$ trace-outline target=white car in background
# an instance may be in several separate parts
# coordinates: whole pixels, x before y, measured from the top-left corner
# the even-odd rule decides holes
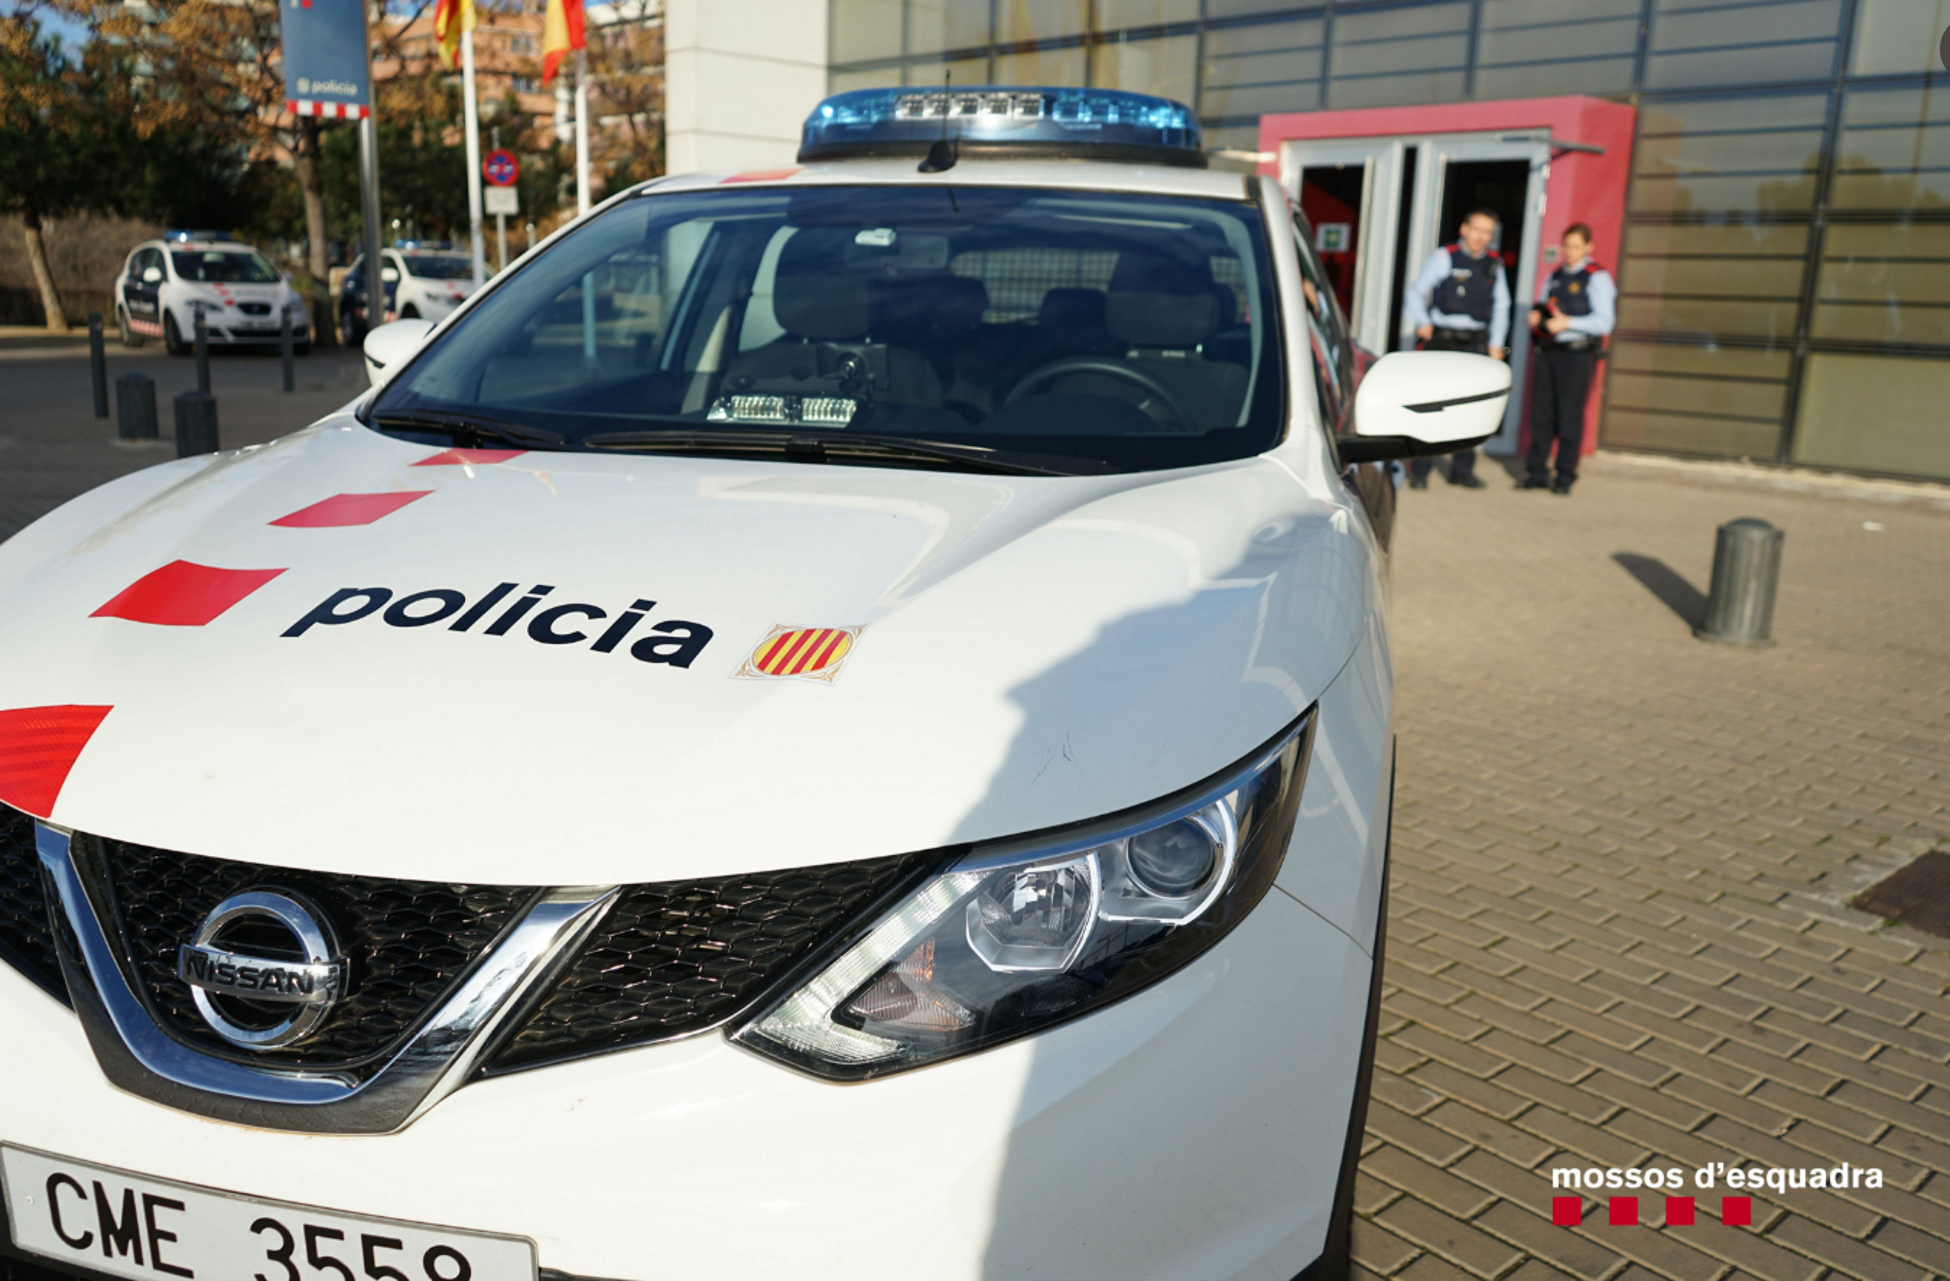
[[[382,250],[383,268],[387,315],[382,323],[400,319],[442,320],[475,291],[471,257],[443,248],[421,247],[413,242],[404,242],[398,247]],[[340,291],[341,338],[347,346],[355,346],[371,328],[365,312],[364,255],[358,256],[347,273]]]
[[[1394,755],[1383,460],[1460,449],[1495,432],[1511,385],[1506,365],[1459,352],[1386,355],[1353,388],[1354,355],[1304,222],[1274,179],[1210,170],[1189,108],[1118,91],[1016,88],[841,93],[811,116],[797,169],[645,183],[574,223],[446,320],[398,320],[367,337],[378,384],[354,405],[270,445],[165,464],[95,489],[0,545],[0,1173],[10,1225],[0,1248],[55,1270],[210,1281],[646,1281],[1343,1278],[1381,985]]]
[[[131,251],[112,287],[116,322],[123,347],[135,348],[152,338],[162,340],[170,354],[185,354],[193,346],[196,314],[202,313],[209,343],[226,345],[279,345],[284,315],[289,313],[297,354],[310,351],[310,323],[304,301],[281,272],[254,249],[217,232],[172,231]]]

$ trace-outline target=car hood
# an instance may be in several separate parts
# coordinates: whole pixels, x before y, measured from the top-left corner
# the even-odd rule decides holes
[[[460,882],[594,884],[707,876],[860,858],[1018,833],[1104,814],[1175,791],[1235,762],[1309,706],[1371,623],[1375,575],[1364,529],[1336,485],[1308,487],[1274,458],[1136,476],[1042,478],[650,456],[451,451],[389,439],[340,416],[269,446],[152,469],[85,496],[0,547],[0,726],[19,709],[56,708],[66,779],[0,773],[0,798],[74,828],[141,843],[281,866]],[[786,662],[794,628],[822,632]]]

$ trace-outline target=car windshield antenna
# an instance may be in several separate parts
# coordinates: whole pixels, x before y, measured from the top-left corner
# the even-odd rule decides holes
[[[943,172],[954,167],[958,159],[958,150],[955,139],[949,135],[949,118],[952,112],[952,70],[944,72],[942,137],[931,145],[926,156],[917,168],[921,173],[934,173]]]

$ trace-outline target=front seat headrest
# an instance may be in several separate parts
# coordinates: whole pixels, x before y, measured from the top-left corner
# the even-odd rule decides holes
[[[1137,347],[1184,348],[1196,346],[1217,331],[1221,321],[1219,301],[1213,294],[1213,281],[1205,265],[1158,253],[1127,251],[1120,254],[1105,300],[1105,324],[1114,336]]]
[[[773,307],[777,322],[789,333],[814,341],[854,341],[866,336],[872,324],[874,293],[869,275],[839,268],[848,234],[827,229],[803,229],[786,243],[778,262],[774,286]]]

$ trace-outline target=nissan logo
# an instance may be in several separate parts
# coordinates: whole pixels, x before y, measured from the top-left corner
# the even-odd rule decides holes
[[[237,894],[218,904],[204,919],[192,940],[179,948],[177,975],[189,985],[195,1006],[206,1023],[229,1043],[248,1050],[264,1051],[292,1044],[314,1031],[343,994],[349,971],[323,914],[305,898],[292,892],[257,890]]]

